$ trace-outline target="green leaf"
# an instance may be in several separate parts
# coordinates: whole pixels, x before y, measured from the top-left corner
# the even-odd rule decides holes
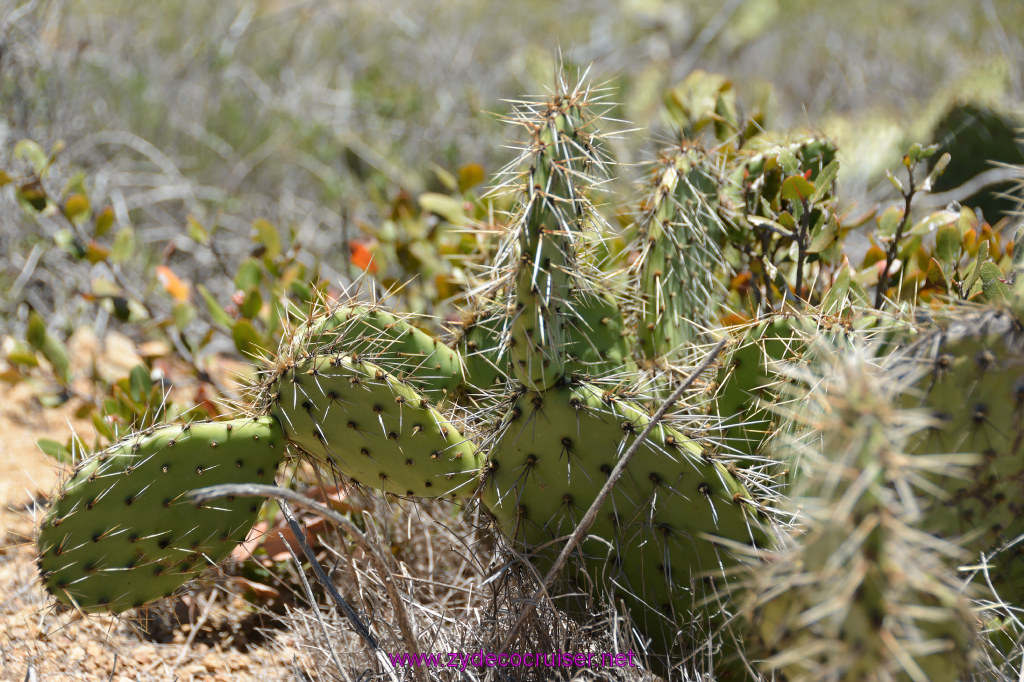
[[[979,276],[983,282],[988,282],[997,279],[1002,279],[1004,274],[997,264],[990,261],[986,261],[980,265],[979,272]]]
[[[945,170],[951,160],[951,156],[947,151],[937,160],[929,174],[925,179],[917,188],[922,191],[930,192],[934,182]]]
[[[172,317],[174,325],[178,330],[184,330],[196,317],[196,310],[194,306],[187,302],[179,302],[174,305],[172,311]]]
[[[878,231],[879,235],[886,238],[894,236],[903,217],[903,210],[899,207],[893,206],[886,209],[878,219]]]
[[[71,452],[64,444],[54,440],[41,438],[36,441],[38,448],[47,455],[54,458],[59,462],[66,464],[73,464],[73,457]]]
[[[251,319],[255,319],[259,313],[262,306],[262,298],[258,288],[253,288],[246,296],[239,309],[242,316]]]
[[[269,353],[269,347],[262,335],[255,329],[249,320],[241,319],[235,322],[232,328],[232,336],[236,347],[242,355],[254,359],[258,359]]]
[[[270,222],[264,219],[258,219],[253,222],[253,240],[261,245],[264,248],[263,257],[270,260],[276,259],[281,253],[281,242],[279,233],[276,227]]]
[[[63,385],[69,385],[72,379],[70,356],[64,344],[51,335],[47,334],[40,351],[43,356],[51,365],[59,382]]]
[[[94,233],[97,238],[104,236],[114,224],[115,216],[112,207],[106,206],[96,215]]]
[[[463,166],[458,170],[458,184],[460,191],[465,192],[474,187],[482,182],[486,179],[486,174],[482,165],[478,163],[471,163]]]
[[[211,317],[215,323],[229,330],[233,326],[234,322],[232,318],[220,305],[216,299],[203,284],[198,284],[196,287],[205,302]]]
[[[8,363],[19,366],[28,367],[35,367],[39,364],[37,356],[35,351],[23,343],[15,341],[5,354],[5,358]]]
[[[111,249],[111,260],[116,263],[122,263],[126,262],[134,255],[135,245],[134,229],[130,226],[124,225],[118,232],[113,241]]]
[[[33,140],[27,139],[23,139],[16,144],[13,152],[16,159],[24,161],[30,165],[37,176],[42,176],[45,172],[49,164],[47,154],[39,144]]]
[[[460,225],[465,221],[464,206],[464,202],[462,199],[439,193],[426,192],[419,196],[419,202],[423,210],[439,215],[448,222],[456,226]]]
[[[41,350],[47,336],[46,325],[42,318],[34,309],[29,316],[26,333],[26,340],[35,350]]]
[[[90,215],[91,208],[89,200],[84,194],[78,193],[68,195],[64,202],[64,212],[66,216],[76,224],[80,224],[86,220]]]
[[[137,403],[143,403],[153,387],[152,381],[149,369],[143,364],[133,366],[129,373],[129,393],[133,401]]]
[[[940,210],[929,214],[918,221],[907,233],[911,235],[920,236],[926,235],[937,230],[941,226],[950,223],[957,223],[956,219],[954,215],[944,210]]]
[[[913,143],[909,149],[906,156],[909,157],[911,164],[916,163],[935,154],[938,149],[938,145],[933,144],[926,147],[923,146],[919,143]]]
[[[812,203],[818,202],[831,192],[833,184],[838,174],[839,168],[839,164],[838,160],[834,160],[822,169],[814,183],[814,191],[810,198]]]
[[[902,184],[896,176],[890,171],[886,169],[886,177],[890,182],[897,190],[901,195],[905,194],[905,190]]]
[[[186,225],[186,232],[190,239],[201,245],[207,245],[210,239],[210,235],[207,229],[193,216],[188,215]]]
[[[835,278],[834,282],[822,301],[821,306],[821,311],[826,314],[839,314],[845,306],[847,296],[851,283],[851,269],[848,265],[840,269]]]
[[[940,263],[934,258],[930,258],[927,268],[926,274],[928,281],[934,284],[946,283],[946,276]]]
[[[1024,266],[1024,222],[1017,229],[1013,240],[1012,261],[1013,267],[1015,272],[1019,272]]]
[[[262,268],[260,262],[253,258],[249,258],[240,265],[235,277],[235,285],[237,289],[242,291],[247,292],[258,287],[260,283],[262,274]]]
[[[973,264],[964,286],[964,291],[971,293],[979,276],[982,265],[988,258],[989,244],[989,240],[982,240],[979,244],[976,259]]]
[[[436,164],[431,164],[431,169],[437,178],[444,187],[450,191],[456,191],[459,184],[456,178],[452,173],[435,163]]]
[[[834,243],[839,233],[839,227],[838,220],[833,213],[828,219],[822,222],[812,231],[810,244],[807,248],[807,253],[821,253]]]
[[[981,264],[979,270],[983,292],[986,299],[991,302],[1008,301],[1010,297],[1010,289],[1003,280],[1004,274],[996,264],[989,261]]]
[[[951,222],[939,227],[936,237],[936,248],[935,253],[939,260],[947,263],[951,263],[958,259],[961,247],[961,238],[959,226],[955,222]]]
[[[815,186],[807,179],[800,175],[793,175],[783,180],[781,193],[784,199],[798,203],[811,197],[815,191]]]

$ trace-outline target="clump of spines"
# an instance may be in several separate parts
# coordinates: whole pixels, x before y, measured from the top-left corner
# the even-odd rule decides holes
[[[909,454],[908,445],[933,423],[926,412],[900,408],[895,401],[908,386],[870,365],[865,354],[845,353],[837,365],[803,377],[809,385],[797,409],[786,414],[804,428],[787,439],[787,447],[800,452],[802,477],[795,485],[792,504],[799,528],[748,575],[741,604],[748,658],[766,671],[782,671],[787,680],[900,680],[953,682],[970,669],[975,657],[975,618],[955,572],[956,560],[962,558],[958,546],[922,532],[920,496],[925,478],[962,476],[967,459]]]

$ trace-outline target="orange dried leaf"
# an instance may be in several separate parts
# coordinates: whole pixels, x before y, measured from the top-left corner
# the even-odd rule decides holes
[[[156,267],[155,271],[158,280],[162,287],[177,301],[184,302],[189,299],[189,287],[167,266],[162,265]]]
[[[250,530],[245,541],[236,546],[232,552],[231,558],[236,561],[244,561],[249,559],[254,551],[259,547],[267,533],[268,525],[265,521],[259,521]]]
[[[749,318],[739,313],[729,313],[721,318],[721,322],[723,326],[727,327],[743,325],[749,322]]]
[[[373,251],[364,243],[357,241],[350,241],[349,245],[350,251],[350,261],[357,267],[373,274],[377,273],[378,267],[373,258]]]

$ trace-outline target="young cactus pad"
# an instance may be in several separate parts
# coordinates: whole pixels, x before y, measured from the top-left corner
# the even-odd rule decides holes
[[[38,539],[39,553],[38,564],[44,583],[59,600],[83,610],[121,612],[168,595],[209,566],[225,559],[246,536],[256,518],[262,500],[255,498],[224,498],[198,506],[187,498],[188,490],[225,483],[272,483],[285,449],[283,434],[271,418],[165,426],[129,438],[79,464],[46,515]]]
[[[639,223],[639,238],[633,249],[637,255],[634,265],[634,293],[639,295],[637,331],[642,352],[649,359],[677,359],[686,352],[685,345],[697,340],[699,329],[711,319],[722,293],[718,273],[725,265],[715,240],[725,231],[716,212],[719,181],[708,156],[695,148],[674,148],[663,155],[647,205]]]
[[[602,164],[599,151],[593,145],[594,137],[588,128],[586,92],[553,98],[543,109],[526,109],[520,122],[531,131],[531,142],[523,157],[530,162],[522,188],[524,196],[501,251],[506,259],[512,259],[509,297],[510,329],[508,343],[513,372],[525,386],[539,390],[554,385],[565,372],[567,351],[564,330],[580,321],[572,307],[572,292],[583,284],[581,264],[578,260],[583,231],[598,217],[586,194],[596,182],[591,173]]]

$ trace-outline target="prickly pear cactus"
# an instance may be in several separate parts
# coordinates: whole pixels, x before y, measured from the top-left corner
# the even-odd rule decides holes
[[[632,223],[621,234],[609,227],[596,204],[612,163],[599,131],[601,96],[584,88],[562,89],[546,100],[521,103],[510,120],[527,131],[527,143],[496,189],[516,196],[482,276],[468,283],[465,318],[447,344],[429,332],[430,322],[388,310],[378,302],[353,301],[314,311],[284,344],[253,387],[247,419],[187,426],[167,425],[139,434],[82,463],[57,496],[39,532],[40,568],[50,592],[83,609],[121,611],[169,594],[243,538],[258,509],[252,500],[230,500],[197,508],[186,501],[188,491],[220,482],[270,482],[286,450],[314,467],[392,494],[481,502],[519,555],[545,573],[668,394],[703,356],[702,342],[728,334],[734,340],[715,368],[696,377],[636,451],[572,558],[559,587],[601,594],[629,610],[630,621],[654,666],[668,675],[681,660],[713,658],[723,679],[755,679],[756,669],[789,680],[952,680],[975,672],[978,621],[955,563],[985,558],[998,596],[1019,602],[1024,596],[1020,509],[1024,327],[1010,312],[964,313],[951,302],[917,297],[922,280],[951,273],[944,291],[975,301],[1008,301],[1012,277],[1000,264],[1009,259],[991,226],[940,228],[931,248],[929,219],[914,224],[887,210],[879,244],[857,271],[841,251],[845,227],[836,208],[836,149],[818,137],[780,145],[740,118],[728,83],[714,78],[704,96],[698,80],[674,93],[684,135],[717,132],[715,148],[686,137],[662,155]],[[880,310],[870,309],[867,289],[880,281],[879,264],[887,275],[877,289],[911,292],[905,305],[878,296]],[[1000,297],[978,297],[976,280],[998,287]],[[937,324],[943,305],[954,322]],[[716,627],[712,640],[695,623]]]
[[[720,567],[731,562],[730,555],[713,539],[722,537],[749,544],[763,540],[759,517],[763,517],[762,483],[671,425],[658,425],[629,465],[623,478],[601,510],[580,552],[583,573],[602,576],[602,584],[615,585],[614,597],[628,601],[635,623],[654,639],[653,651],[687,650],[690,644],[676,641],[677,623],[704,613],[694,602],[693,583],[721,576]],[[484,499],[506,535],[541,566],[548,565],[560,548],[558,540],[571,534],[606,481],[619,458],[650,421],[647,412],[626,396],[583,382],[569,382],[542,392],[528,390],[512,397],[494,439]]]
[[[264,404],[259,405],[281,425],[290,442],[318,462],[335,467],[355,481],[395,494],[425,497],[452,496],[468,497],[475,489],[477,476],[483,461],[475,446],[436,408],[420,393],[377,365],[355,354],[346,356],[339,353],[313,356],[272,373],[264,386]]]
[[[801,529],[750,576],[742,612],[746,624],[747,656],[767,672],[782,672],[787,680],[926,680],[955,682],[971,667],[977,622],[961,589],[950,558],[960,556],[957,546],[917,531],[916,518],[919,511],[915,494],[925,475],[952,476],[962,472],[940,456],[911,455],[908,446],[931,423],[926,411],[901,409],[897,403],[900,383],[869,365],[866,355],[847,354],[836,369],[807,376],[813,388],[805,393],[794,418],[805,427],[787,443],[801,456],[803,478],[795,484],[792,506],[799,511]]]
[[[555,384],[565,373],[567,349],[566,330],[583,322],[571,306],[573,289],[585,286],[578,257],[584,232],[597,215],[587,195],[593,185],[593,173],[603,165],[600,152],[594,145],[588,101],[582,92],[556,97],[535,108],[526,107],[519,122],[530,130],[531,137],[525,155],[530,161],[521,187],[522,205],[516,214],[500,253],[507,254],[511,275],[506,301],[509,308],[510,330],[507,345],[515,377],[529,388],[541,390]]]
[[[722,271],[725,267],[718,244],[725,230],[717,213],[717,194],[722,182],[713,157],[694,147],[681,146],[666,151],[658,165],[651,193],[637,226],[638,236],[632,250],[636,256],[630,268],[635,278],[634,287],[640,298],[636,305],[638,339],[644,356],[651,360],[675,360],[686,354],[687,345],[698,340],[701,330],[708,327],[723,296]]]
[[[190,489],[224,483],[272,483],[285,451],[284,435],[271,418],[162,427],[130,438],[81,462],[63,486],[41,524],[38,565],[45,585],[59,600],[83,610],[121,612],[168,595],[208,567],[226,558],[252,527],[262,501],[255,498],[236,498],[196,505],[186,496]]]

